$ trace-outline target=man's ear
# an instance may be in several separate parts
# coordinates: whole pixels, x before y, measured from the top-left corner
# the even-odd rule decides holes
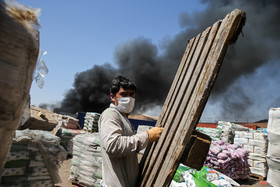
[[[116,99],[116,97],[111,93],[110,92],[110,97],[112,102],[115,103]]]

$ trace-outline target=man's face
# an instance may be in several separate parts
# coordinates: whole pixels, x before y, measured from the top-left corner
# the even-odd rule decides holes
[[[118,105],[118,100],[116,99],[123,97],[131,97],[135,99],[135,90],[127,89],[123,89],[121,86],[118,92],[117,92],[115,96],[111,93],[110,95],[111,99],[116,106]]]

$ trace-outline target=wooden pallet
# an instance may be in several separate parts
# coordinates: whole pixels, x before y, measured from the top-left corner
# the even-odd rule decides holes
[[[267,178],[260,175],[251,173],[250,176],[250,177],[258,180],[265,181],[266,179]]]
[[[208,27],[205,31],[190,40],[184,53],[183,57],[164,104],[159,118],[155,126],[165,127],[158,142],[149,144],[140,163],[141,177],[140,182],[140,186],[169,186],[175,173],[185,149],[190,139],[192,133],[199,120],[205,106],[227,50],[227,46],[235,42],[245,22],[246,16],[244,11],[236,9],[230,13],[222,20],[217,21],[212,27]]]

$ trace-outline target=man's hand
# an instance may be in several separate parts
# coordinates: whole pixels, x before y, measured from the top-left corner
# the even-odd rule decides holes
[[[151,142],[158,141],[159,138],[164,128],[160,127],[155,127],[151,128],[151,129],[147,131],[149,137],[149,141]]]

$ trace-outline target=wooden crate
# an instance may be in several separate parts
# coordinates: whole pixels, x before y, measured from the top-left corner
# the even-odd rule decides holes
[[[202,133],[198,131],[193,131],[193,133],[191,136],[190,140],[187,145],[185,150],[181,158],[180,162],[187,166],[188,166],[194,169],[201,170],[201,168],[202,168],[210,147],[211,143],[211,139],[209,136]]]

